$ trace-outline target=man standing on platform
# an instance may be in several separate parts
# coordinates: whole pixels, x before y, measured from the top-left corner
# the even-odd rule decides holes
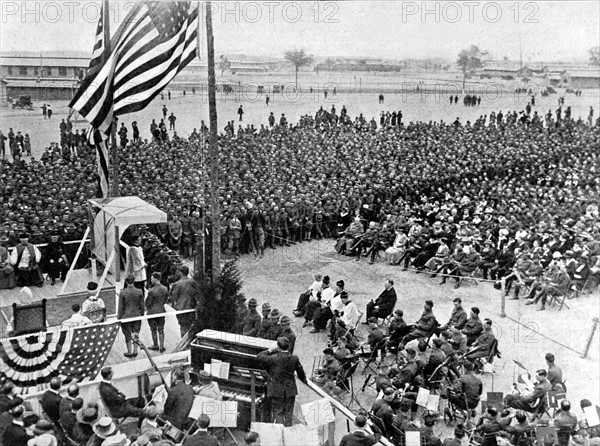
[[[298,357],[289,352],[289,340],[283,337],[277,338],[277,347],[273,347],[268,350],[259,353],[258,358],[263,361],[269,375],[270,380],[267,386],[267,397],[269,398],[272,409],[274,423],[281,423],[287,427],[292,426],[292,419],[295,400],[297,393],[296,382],[294,372],[302,382],[306,384],[307,382],[306,376]]]
[[[146,263],[144,259],[143,249],[141,247],[141,236],[136,235],[133,240],[132,244],[127,251],[127,259],[125,271],[126,276],[130,275],[130,274],[134,276],[134,286],[142,291],[142,296],[145,296],[145,284],[147,279],[146,274]]]
[[[117,315],[117,320],[139,317],[144,315],[144,301],[142,291],[134,286],[135,280],[134,275],[128,275],[125,280],[126,288],[121,291],[119,298],[119,305]],[[138,353],[138,345],[132,341],[137,341],[141,327],[141,320],[121,323],[121,328],[125,338],[127,348],[127,352],[123,355],[129,358],[136,357]]]
[[[21,243],[14,249],[11,255],[11,264],[14,266],[18,282],[18,286],[27,286],[36,285],[39,287],[43,287],[43,277],[39,270],[39,263],[41,259],[41,254],[38,248],[29,242],[29,236],[27,233],[23,233],[19,235],[19,237]]]
[[[180,268],[181,278],[171,286],[170,296],[173,303],[173,307],[176,311],[191,310],[195,309],[196,303],[197,284],[194,280],[188,277],[189,269],[186,265]],[[177,317],[180,327],[180,331],[181,337],[184,337],[191,328],[195,318],[195,313],[193,312],[183,314],[178,314]]]
[[[160,272],[154,272],[151,276],[151,282],[152,286],[149,290],[145,301],[146,315],[164,314],[165,310],[164,306],[168,297],[168,290],[161,282],[162,276]],[[152,346],[148,347],[149,350],[159,350],[161,353],[165,351],[164,344],[164,334],[165,316],[148,319],[148,320],[153,342]]]

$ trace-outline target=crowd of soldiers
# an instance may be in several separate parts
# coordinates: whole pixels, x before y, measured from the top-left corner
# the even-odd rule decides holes
[[[575,258],[584,259],[584,246],[590,249],[586,262],[591,268],[598,252],[598,152],[599,127],[558,111],[541,116],[518,111],[481,116],[474,122],[406,122],[384,118],[383,126],[359,116],[352,120],[344,106],[341,113],[346,118],[332,121],[330,112],[319,111],[316,117],[303,117],[297,125],[282,124],[256,129],[249,125],[235,135],[231,132],[220,135],[220,183],[218,188],[221,211],[222,247],[231,253],[263,255],[265,248],[324,237],[338,237],[358,215],[364,224],[376,223],[378,240],[388,236],[392,247],[397,233],[407,229],[411,239],[421,230],[426,243],[429,227],[441,222],[450,249],[456,234],[466,233],[471,238],[469,251],[475,251],[489,263],[499,261],[503,248],[538,243],[564,255],[573,250]],[[94,153],[80,138],[74,151],[65,143],[47,148],[41,159],[28,162],[2,160],[2,223],[8,246],[15,246],[20,231],[29,231],[31,243],[47,242],[54,231],[64,240],[80,237],[88,223],[85,208],[86,199],[97,194]],[[137,195],[168,212],[170,223],[161,227],[162,240],[185,255],[191,255],[199,229],[205,195],[210,183],[202,158],[204,127],[187,139],[176,136],[146,140],[136,137],[120,149],[120,193],[125,196]],[[497,253],[493,256],[482,252],[488,239]],[[366,235],[362,247],[370,243]]]

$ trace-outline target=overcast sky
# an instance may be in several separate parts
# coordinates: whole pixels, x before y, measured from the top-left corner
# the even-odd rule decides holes
[[[399,59],[413,57],[442,57],[454,61],[460,50],[474,44],[488,51],[496,58],[508,57],[518,61],[521,44],[524,61],[587,60],[587,52],[592,47],[600,45],[600,1],[488,2],[467,1],[449,2],[374,1],[318,2],[290,2],[260,1],[256,2],[215,2],[214,26],[216,54],[239,53],[280,56],[286,49],[303,48],[316,56],[366,56]],[[91,52],[100,2],[95,1],[43,2],[22,2],[1,0],[0,4],[2,15],[0,34],[0,49],[4,51],[25,50],[36,51],[68,49]],[[111,32],[115,31],[133,3],[111,2]]]

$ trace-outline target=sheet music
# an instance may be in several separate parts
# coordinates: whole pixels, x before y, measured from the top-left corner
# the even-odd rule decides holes
[[[426,408],[426,409],[430,411],[436,412],[438,411],[439,403],[440,398],[439,395],[430,394],[427,399]]]
[[[427,389],[423,388],[419,388],[416,401],[416,404],[423,407],[427,407],[427,405],[428,399],[430,395],[430,391]]]
[[[257,422],[253,422],[251,425],[251,431],[255,431],[259,434],[261,443],[262,446],[282,446],[284,443],[284,432],[283,434],[284,426],[281,424],[263,423]]]
[[[406,431],[405,434],[405,442],[406,446],[420,446],[420,431]]]
[[[188,416],[193,419],[198,419],[202,413],[209,416],[211,421],[211,427],[224,427],[233,428],[237,427],[238,403],[235,401],[221,401],[197,395],[194,399],[192,407]]]
[[[314,426],[324,425],[335,421],[335,418],[332,406],[330,402],[326,397],[322,399],[308,403],[301,406],[302,412],[309,427]]]
[[[221,369],[221,361],[217,359],[211,359],[211,363],[210,372],[213,377],[220,377]]]
[[[600,425],[600,419],[599,417],[595,406],[590,406],[583,409],[584,414],[589,427],[595,427]]]
[[[311,428],[302,424],[297,424],[291,427],[284,427],[283,432],[283,446],[295,446],[318,445],[322,444],[319,434],[319,427],[313,427]],[[262,436],[261,441],[262,443]]]

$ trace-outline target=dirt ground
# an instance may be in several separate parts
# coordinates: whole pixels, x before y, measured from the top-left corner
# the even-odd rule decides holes
[[[292,318],[292,328],[297,334],[296,352],[299,356],[307,373],[311,373],[316,356],[321,354],[327,343],[326,333],[310,334],[310,327],[302,328],[303,319],[293,317],[292,312],[296,305],[298,297],[312,282],[312,275],[318,273],[331,276],[332,283],[343,278],[350,296],[363,312],[370,299],[376,298],[382,290],[385,278],[393,278],[398,296],[397,308],[403,308],[406,322],[411,323],[419,319],[425,299],[434,300],[434,314],[442,324],[447,321],[452,310],[452,300],[457,296],[462,298],[465,309],[477,306],[481,309],[481,318],[492,318],[502,357],[494,362],[494,374],[483,374],[484,392],[510,392],[515,375],[514,359],[526,366],[533,374],[537,368],[546,367],[543,356],[550,351],[555,354],[557,364],[562,368],[568,389],[568,398],[575,403],[585,397],[597,403],[600,392],[598,374],[600,367],[598,349],[600,336],[596,333],[587,359],[582,359],[581,355],[593,324],[593,318],[599,315],[599,294],[595,294],[568,301],[570,308],[559,312],[555,307],[539,313],[534,306],[525,306],[523,301],[506,300],[506,318],[500,317],[501,295],[489,282],[467,283],[455,290],[451,281],[440,287],[438,279],[429,278],[428,274],[417,274],[413,271],[402,272],[400,267],[387,265],[381,258],[372,266],[363,258],[359,263],[352,258],[338,255],[333,248],[333,240],[307,242],[286,248],[268,249],[263,259],[256,259],[253,255],[241,256],[239,264],[244,280],[243,290],[247,298],[256,298],[260,306],[265,302]],[[362,404],[369,409],[375,396],[374,390],[359,391],[365,378],[360,366],[355,376],[355,389]],[[361,324],[360,336],[366,338],[368,330]]]
[[[462,122],[472,121],[493,111],[523,111],[528,100],[527,96],[495,90],[493,86],[483,95],[481,105],[474,107],[464,107],[460,98],[458,104],[449,105],[447,93],[411,93],[385,94],[385,104],[378,104],[377,93],[341,93],[324,99],[323,94],[300,93],[296,95],[292,93],[270,95],[271,102],[268,107],[265,102],[265,94],[257,95],[254,81],[243,80],[251,83],[243,93],[217,94],[218,128],[221,133],[228,120],[235,120],[235,126],[252,124],[259,129],[261,124],[267,125],[268,114],[272,111],[278,120],[284,112],[289,122],[295,122],[305,114],[314,115],[321,105],[328,110],[334,105],[338,113],[345,104],[350,116],[357,116],[361,113],[369,120],[374,116],[378,124],[381,111],[402,111],[404,124],[413,121],[438,121],[453,122],[458,116]],[[138,121],[142,139],[150,137],[149,126],[152,119],[159,121],[162,117],[161,107],[166,104],[169,115],[172,111],[177,118],[176,131],[181,136],[187,136],[196,128],[200,129],[201,119],[208,123],[208,99],[205,91],[202,95],[199,87],[194,96],[189,89],[183,97],[183,91],[172,89],[172,100],[156,98],[145,110],[135,114],[122,116],[120,121],[125,123],[131,132],[131,121]],[[50,102],[54,113],[51,120],[42,118],[41,109],[42,102],[33,98],[34,109],[30,111],[0,107],[0,129],[6,134],[9,128],[29,134],[32,142],[32,155],[38,158],[50,142],[59,142],[59,122],[68,116],[67,101]],[[553,114],[558,107],[557,96],[565,95],[564,111],[568,105],[572,107],[572,116],[587,119],[590,106],[594,106],[597,118],[600,90],[585,90],[580,98],[560,90],[558,94],[543,97],[537,96],[533,110],[544,116],[550,109]],[[244,111],[243,122],[238,122],[237,109],[242,104]],[[88,129],[85,121],[75,122],[75,129]],[[323,78],[318,78],[323,83]]]

